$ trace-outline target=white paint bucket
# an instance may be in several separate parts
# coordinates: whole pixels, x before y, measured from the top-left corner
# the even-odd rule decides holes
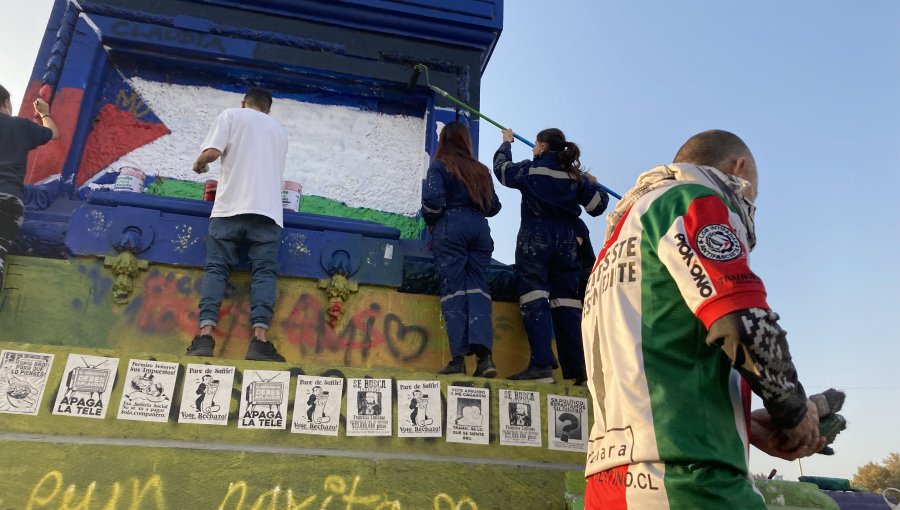
[[[145,175],[140,169],[132,167],[124,166],[119,169],[119,174],[115,182],[114,191],[118,191],[135,192],[139,193],[143,192],[144,187]]]
[[[283,181],[282,198],[282,202],[283,208],[293,211],[299,211],[302,198],[302,187],[299,183],[291,181]]]

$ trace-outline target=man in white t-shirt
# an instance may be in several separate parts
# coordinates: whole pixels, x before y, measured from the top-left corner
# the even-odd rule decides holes
[[[252,276],[251,287],[251,320],[253,335],[245,358],[250,360],[285,361],[266,336],[273,316],[276,292],[276,277],[283,222],[281,191],[288,142],[285,130],[269,113],[272,102],[271,93],[259,88],[249,88],[239,108],[227,109],[220,113],[202,145],[202,151],[193,166],[195,173],[206,173],[209,163],[221,158],[221,170],[209,226],[205,272],[200,293],[200,332],[187,350],[187,356],[213,356],[215,342],[211,335],[219,319],[219,309],[231,271],[238,262],[238,249],[247,245]]]

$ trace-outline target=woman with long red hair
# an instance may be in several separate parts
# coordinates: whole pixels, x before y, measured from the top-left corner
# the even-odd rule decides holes
[[[490,170],[475,158],[468,127],[460,122],[451,122],[442,129],[434,159],[428,170],[423,186],[423,216],[433,236],[436,268],[440,289],[442,312],[445,320],[452,359],[439,373],[446,374],[465,374],[464,356],[475,353],[477,359],[475,377],[495,377],[497,372],[491,357],[492,341],[492,304],[487,285],[487,272],[493,250],[493,244],[487,219],[499,212],[501,205],[494,189]]]

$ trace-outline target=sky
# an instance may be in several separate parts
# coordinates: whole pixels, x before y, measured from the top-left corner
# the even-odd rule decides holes
[[[770,306],[781,315],[801,381],[810,394],[835,386],[848,392],[844,412],[850,427],[837,438],[834,457],[816,456],[802,461],[803,475],[851,477],[859,466],[900,450],[900,333],[891,317],[899,313],[900,203],[892,187],[900,176],[900,5],[895,0],[722,2],[718,0],[650,1],[567,0],[558,2],[506,0],[503,32],[482,79],[480,110],[529,139],[543,128],[558,127],[582,148],[582,161],[600,181],[621,194],[628,190],[641,172],[671,161],[678,147],[691,135],[707,129],[725,129],[742,136],[753,152],[761,175],[756,221],[758,244],[751,256],[751,266],[766,284]],[[10,90],[17,109],[28,80],[52,3],[48,0],[5,1],[0,23],[0,82]],[[491,220],[497,260],[512,263],[519,220],[519,192],[498,187],[504,210]],[[787,479],[797,479],[801,465],[776,459],[751,451],[751,472],[767,472],[774,467]],[[501,138],[500,131],[482,122],[479,159],[489,165]],[[602,245],[605,219],[586,217],[596,250]],[[512,146],[515,159],[530,159],[530,149],[519,141]]]
[[[582,161],[601,182],[621,194],[631,188],[640,172],[670,162],[685,139],[705,129],[725,129],[740,135],[753,151],[761,177],[756,219],[758,241],[749,263],[766,284],[769,306],[781,315],[801,381],[810,394],[835,386],[848,392],[844,412],[850,427],[837,438],[834,457],[818,456],[801,461],[804,475],[851,477],[859,466],[900,450],[900,331],[893,319],[900,311],[900,256],[900,203],[892,186],[900,176],[900,5],[892,0],[723,2],[719,0],[651,1],[547,1],[507,0],[503,32],[482,79],[481,111],[531,140],[542,128],[557,127],[582,147]],[[519,216],[518,191],[501,189],[502,212],[491,221],[496,259],[512,263]],[[751,471],[768,473],[773,466],[788,480],[799,476],[799,466],[751,451]],[[488,165],[501,141],[500,131],[482,122],[479,158]],[[606,219],[586,217],[595,249],[601,248]],[[530,149],[519,141],[512,146],[515,160],[531,158]]]

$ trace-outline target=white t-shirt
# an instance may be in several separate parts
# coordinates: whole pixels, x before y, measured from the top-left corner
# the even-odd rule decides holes
[[[213,148],[221,151],[221,170],[211,217],[227,217],[243,214],[258,214],[272,218],[278,225],[283,227],[283,213],[281,196],[283,175],[288,144],[287,135],[283,127],[271,116],[250,108],[231,108],[220,113],[204,141],[201,149]]]

